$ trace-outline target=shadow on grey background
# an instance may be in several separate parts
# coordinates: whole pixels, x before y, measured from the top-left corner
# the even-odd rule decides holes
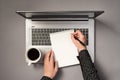
[[[58,69],[60,70],[58,71],[56,76],[55,76],[54,80],[59,80],[62,76],[63,74],[62,69]]]
[[[63,73],[62,70],[64,68],[59,68],[59,69],[56,76],[55,75],[54,80],[57,80],[61,78]],[[44,64],[41,64],[37,63],[38,64],[33,64],[34,68],[39,70],[41,67],[43,70]]]
[[[118,50],[116,50],[119,46],[120,45],[116,43],[120,40],[119,36],[120,38],[119,34],[120,36],[120,31],[119,33],[116,29],[115,30],[113,25],[109,25],[103,21],[97,20],[96,21],[96,54],[95,61],[95,65],[98,70],[98,74],[99,74],[101,80],[110,80],[110,76],[109,76],[110,74],[116,72],[112,69],[114,68],[113,65],[119,66],[120,64],[118,64],[116,60],[113,58],[119,58],[114,55],[116,55],[120,56],[120,54],[117,53]],[[109,54],[112,53],[114,54]],[[115,63],[112,62],[114,61]],[[104,65],[106,64],[107,66]]]
[[[108,80],[106,75],[105,74],[103,70],[103,68],[99,63],[96,58],[97,53],[96,48],[97,43],[96,42],[96,29],[98,26],[98,25],[102,23],[102,27],[105,26],[102,22],[97,19],[94,20],[96,20],[95,23],[95,50],[94,57],[95,55],[95,60],[94,64],[97,70],[99,76],[101,80]]]
[[[101,80],[109,80],[103,70],[103,67],[101,67],[101,63],[100,65],[97,61],[95,64],[95,66],[97,69],[98,74]]]
[[[101,80],[108,80],[106,75],[105,74],[103,70],[103,68],[99,62],[97,61],[96,56],[97,55],[96,48],[97,43],[96,42],[96,31],[97,27],[100,27],[97,25],[101,25],[102,23],[102,27],[106,26],[100,21],[96,19],[95,30],[95,66],[97,70],[99,76]]]

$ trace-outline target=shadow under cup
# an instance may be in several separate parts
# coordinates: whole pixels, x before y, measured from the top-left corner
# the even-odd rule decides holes
[[[28,59],[32,61],[36,61],[37,59],[38,61],[36,62],[40,61],[38,59],[41,57],[41,54],[39,50],[35,48],[31,48],[31,50],[30,48],[27,54]]]

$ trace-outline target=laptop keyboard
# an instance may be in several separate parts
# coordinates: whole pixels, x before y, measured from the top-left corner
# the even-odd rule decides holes
[[[59,32],[62,31],[69,30],[73,29],[73,28],[33,28],[32,31],[32,45],[43,45],[48,46],[46,45],[51,45],[50,37],[49,33]],[[88,28],[82,28],[84,29],[79,28],[81,29],[77,28],[74,28],[74,29],[74,31],[79,30],[86,36],[87,40],[87,46],[88,44]]]

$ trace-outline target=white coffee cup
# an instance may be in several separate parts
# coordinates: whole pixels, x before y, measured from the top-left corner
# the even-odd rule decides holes
[[[32,63],[38,63],[36,62],[40,61],[41,55],[41,53],[39,49],[35,48],[32,48],[28,49],[27,53],[25,55],[26,61],[28,64],[29,67]]]

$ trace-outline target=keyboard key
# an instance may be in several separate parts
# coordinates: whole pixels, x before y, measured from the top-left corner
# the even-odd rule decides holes
[[[86,36],[87,40],[87,46],[88,44],[88,29],[86,28],[80,29],[82,28],[78,29],[80,28],[41,28],[42,29],[38,28],[33,28],[32,31],[32,45],[51,45],[50,38],[49,32],[50,33],[58,32],[68,30],[73,30],[74,29],[74,31],[79,30]]]

